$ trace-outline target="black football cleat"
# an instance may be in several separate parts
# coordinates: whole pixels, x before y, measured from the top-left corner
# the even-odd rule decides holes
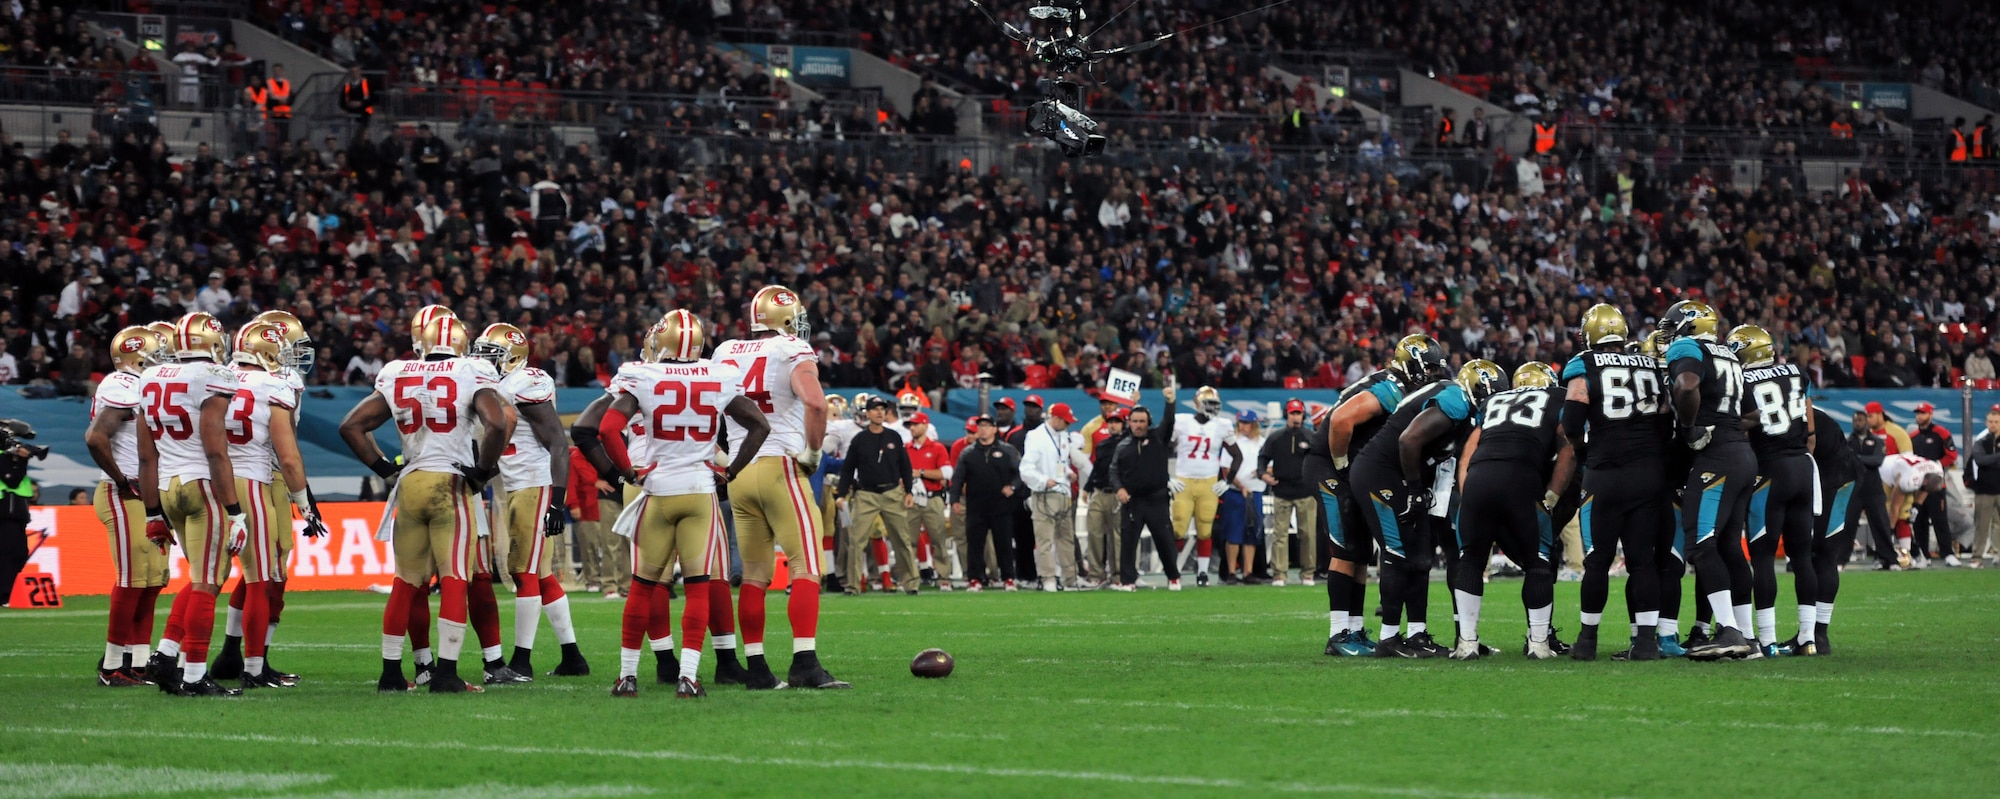
[[[1572,646],[1560,640],[1559,635],[1561,628],[1552,626],[1550,632],[1547,642],[1549,649],[1558,656],[1566,655],[1571,652]]]
[[[749,657],[744,684],[746,689],[755,691],[774,690],[782,690],[786,688],[787,684],[776,679],[774,675],[769,669],[763,655]]]
[[[791,687],[815,689],[848,689],[854,687],[849,683],[836,679],[820,665],[815,651],[796,653],[789,669],[787,682]]]
[[[141,685],[150,686],[155,685],[143,669],[127,665],[119,670],[125,673],[128,678]]]
[[[1744,638],[1741,632],[1729,627],[1720,627],[1713,636],[1701,643],[1687,648],[1689,660],[1710,661],[1722,659],[1741,659],[1759,651],[1758,647]]]
[[[296,674],[283,671],[272,666],[267,658],[263,671],[264,675],[273,679],[284,687],[294,687],[299,683],[301,678]]]
[[[532,662],[532,650],[526,649],[516,646],[512,650],[506,664],[508,668],[519,674],[532,675],[535,671]]]
[[[1699,627],[1695,627],[1680,644],[1684,650],[1690,650],[1697,646],[1704,644],[1710,640],[1710,635]]]
[[[724,650],[716,650],[716,665],[713,682],[718,685],[740,685],[745,683],[748,673],[737,659],[734,648]]]
[[[575,643],[561,644],[562,655],[557,666],[548,673],[549,676],[568,677],[589,676],[591,672],[589,665]],[[531,674],[532,670],[516,670],[523,674]]]
[[[1597,658],[1598,642],[1598,626],[1585,625],[1580,632],[1573,646],[1568,653],[1573,660],[1582,661],[1593,661]],[[1551,634],[1551,643],[1553,643],[1553,634]]]
[[[432,670],[428,686],[430,692],[436,694],[465,693],[483,693],[483,687],[469,684],[457,676],[456,670],[439,667]]]
[[[1795,635],[1793,638],[1777,645],[1777,650],[1780,655],[1789,656],[1814,656],[1819,654],[1817,641],[1800,642]]]
[[[384,660],[382,672],[378,680],[377,689],[378,693],[405,693],[416,689],[416,684],[404,678],[401,669],[400,661],[388,661]]]
[[[1343,630],[1331,636],[1330,635],[1324,651],[1325,656],[1341,656],[1347,653],[1342,651],[1342,645],[1348,643],[1349,639],[1349,631]]]
[[[432,663],[417,663],[414,668],[414,678],[411,682],[413,687],[428,686],[434,672],[434,662]]]
[[[1407,636],[1402,641],[1399,654],[1406,658],[1425,659],[1441,657],[1449,654],[1451,650],[1436,643],[1432,636],[1426,631]]]
[[[677,680],[676,699],[690,699],[705,698],[708,694],[698,681],[692,678],[682,677]]]
[[[615,698],[636,698],[638,694],[637,680],[635,676],[621,676],[615,681],[610,694]]]
[[[523,684],[533,682],[532,677],[514,671],[497,659],[484,665],[483,683],[489,685]]]
[[[99,668],[97,674],[97,684],[103,687],[139,687],[150,684],[139,679],[132,673],[125,668],[111,669],[105,669]]]
[[[175,692],[176,696],[189,697],[233,697],[240,696],[242,691],[238,689],[227,688],[217,684],[212,677],[205,676],[201,679],[193,682],[182,682]]]
[[[1829,636],[1829,624],[1815,624],[1815,646],[1816,654],[1822,656],[1832,654]]]
[[[1373,650],[1373,656],[1379,658],[1386,658],[1407,657],[1401,653],[1403,637],[1400,633],[1380,640]]]
[[[218,680],[240,680],[244,675],[244,661],[242,651],[242,639],[238,636],[226,636],[223,644],[209,669],[209,676]]]
[[[677,684],[679,678],[678,663],[670,657],[658,656],[662,653],[656,653],[656,684],[671,685]]]
[[[267,670],[261,674],[253,675],[246,673],[240,678],[242,687],[246,691],[261,688],[284,688],[293,686],[286,683],[276,674]]]
[[[172,694],[181,682],[181,670],[178,665],[176,657],[154,652],[149,659],[146,668],[147,679],[154,684],[164,693]]]
[[[1207,572],[1203,571],[1197,573],[1195,582],[1197,587],[1207,587],[1209,584],[1209,576]]]

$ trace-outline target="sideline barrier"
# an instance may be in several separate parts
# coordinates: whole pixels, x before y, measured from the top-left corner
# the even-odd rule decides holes
[[[316,540],[296,535],[296,546],[288,562],[289,590],[363,590],[372,585],[389,583],[395,568],[392,544],[372,538],[384,506],[378,502],[324,502],[319,505],[330,533]],[[23,575],[38,572],[64,596],[108,594],[116,578],[107,532],[91,506],[39,506],[31,508],[28,536],[30,569]],[[169,594],[187,584],[187,562],[178,544],[171,550]],[[303,529],[304,521],[293,520],[295,531]]]

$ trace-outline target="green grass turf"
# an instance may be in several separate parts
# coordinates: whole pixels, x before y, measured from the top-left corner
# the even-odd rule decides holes
[[[762,795],[1095,796],[1259,795],[1272,792],[1417,796],[1680,796],[1719,790],[1761,795],[1991,796],[2000,770],[1999,572],[1847,573],[1832,657],[1742,663],[1529,663],[1517,653],[1524,627],[1515,580],[1489,587],[1484,638],[1509,652],[1478,664],[1340,659],[1321,656],[1326,627],[1320,588],[1229,587],[1171,593],[879,595],[827,599],[820,636],[825,663],[855,691],[758,694],[718,687],[705,702],[678,701],[648,678],[637,701],[611,699],[620,604],[578,594],[572,604],[594,676],[497,689],[478,696],[375,695],[380,597],[361,593],[290,596],[274,661],[307,681],[233,700],[177,699],[149,689],[96,688],[88,664],[101,653],[103,599],[75,598],[61,611],[0,611],[0,797],[134,794],[141,785],[211,795],[465,796]],[[957,656],[957,674],[938,682],[910,677],[909,658],[932,645]],[[1557,623],[1575,634],[1576,584],[1559,585]],[[772,651],[787,649],[782,596],[771,598]],[[1446,590],[1434,582],[1431,615],[1449,641]],[[553,666],[553,637],[544,625],[540,668]],[[1790,587],[1781,590],[1780,626],[1790,635]],[[1623,614],[1615,585],[1610,616]]]

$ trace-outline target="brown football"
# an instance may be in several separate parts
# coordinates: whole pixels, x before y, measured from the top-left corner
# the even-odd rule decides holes
[[[932,648],[919,653],[912,662],[910,668],[912,675],[923,678],[945,678],[953,672],[955,662],[951,655],[940,649]]]

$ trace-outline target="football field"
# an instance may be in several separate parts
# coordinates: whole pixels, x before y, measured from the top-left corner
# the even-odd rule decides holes
[[[678,701],[653,681],[649,654],[638,700],[611,699],[621,603],[573,594],[578,629],[594,675],[492,689],[480,696],[376,695],[381,597],[365,593],[291,595],[272,661],[305,681],[228,700],[171,698],[151,688],[99,689],[90,670],[102,651],[104,599],[72,598],[64,610],[0,612],[0,797],[157,795],[362,797],[833,796],[1260,796],[1274,793],[1435,797],[1552,797],[1742,795],[1953,797],[1994,794],[2000,766],[2000,572],[1845,573],[1830,657],[1719,663],[1525,662],[1517,579],[1489,586],[1482,637],[1506,653],[1477,663],[1327,658],[1324,590],[1259,586],[1122,593],[828,597],[819,636],[824,662],[855,691],[758,693],[714,685],[705,701]],[[957,672],[943,681],[910,677],[910,658],[933,645],[957,656]],[[1558,585],[1557,624],[1575,636],[1576,583]],[[1447,592],[1433,582],[1431,618],[1443,641],[1450,642]],[[771,598],[771,651],[787,650],[782,594]],[[1780,636],[1790,636],[1790,586],[1781,589]],[[554,665],[553,634],[543,629],[539,667]],[[1617,584],[1606,619],[1624,617]],[[772,657],[781,677],[789,655]]]

